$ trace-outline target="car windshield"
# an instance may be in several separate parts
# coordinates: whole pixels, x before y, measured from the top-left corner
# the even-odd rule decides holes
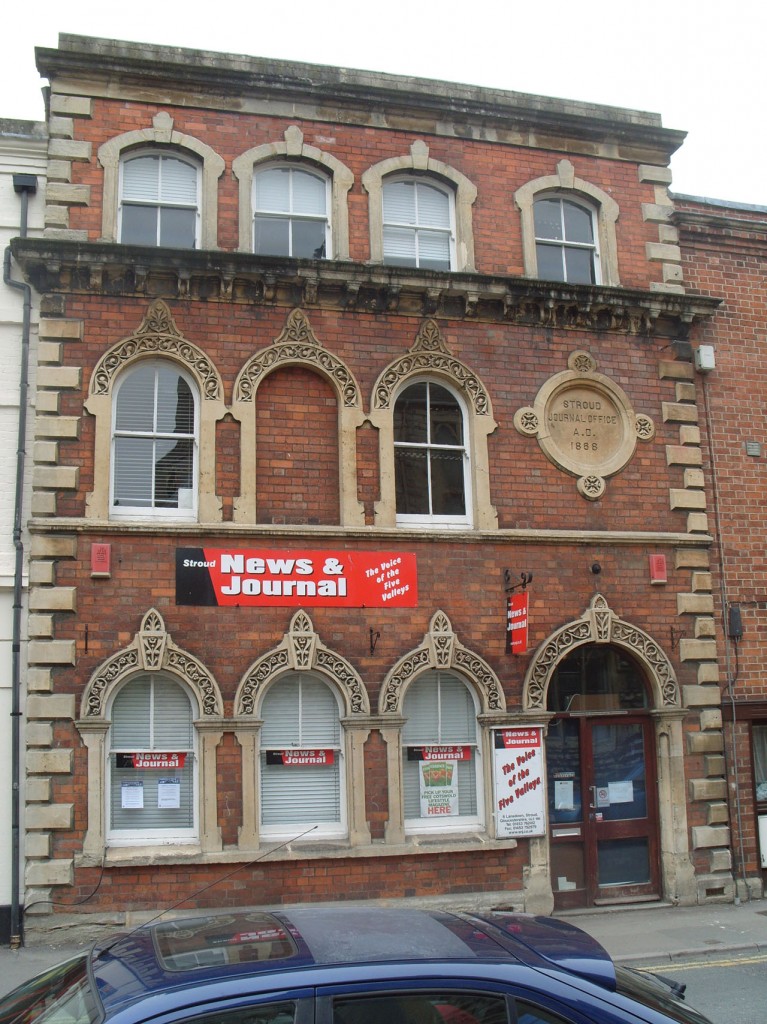
[[[101,1017],[99,1001],[90,983],[87,968],[88,957],[83,954],[58,965],[19,987],[2,1000],[0,1007],[0,1024],[24,1024],[34,1021],[38,1024],[95,1024]]]
[[[708,1018],[681,1000],[667,983],[651,973],[645,973],[626,967],[616,966],[617,991],[632,998],[646,1006],[664,1013],[671,1020],[684,1024],[712,1024]]]

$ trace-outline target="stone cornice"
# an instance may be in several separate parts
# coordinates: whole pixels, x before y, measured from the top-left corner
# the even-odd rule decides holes
[[[618,287],[575,285],[522,278],[462,273],[441,273],[348,262],[261,257],[245,253],[140,247],[52,238],[16,239],[12,243],[13,254],[35,289],[43,295],[57,293],[232,302],[250,305],[299,307],[498,323],[553,329],[610,332],[648,337],[685,338],[694,322],[712,316],[721,300],[672,292],[634,290]]]
[[[608,544],[618,546],[708,548],[714,543],[711,535],[664,531],[509,529],[435,532],[401,527],[391,528],[342,528],[334,526],[276,525],[246,525],[230,523],[211,523],[165,524],[56,517],[51,519],[38,517],[28,522],[30,534],[93,534],[103,538],[107,535],[121,536],[138,534],[155,537],[169,543],[175,537],[187,544],[189,537],[204,538],[207,544],[228,543],[235,539],[252,541],[289,542],[295,545],[298,540],[319,542],[325,544],[335,541],[351,542],[412,544],[417,543],[454,546],[461,544],[483,544],[578,545]]]
[[[189,106],[189,93],[197,93],[195,104],[220,109],[247,109],[255,101],[267,102],[273,110],[287,104],[306,107],[307,116],[360,123],[384,121],[390,127],[413,127],[411,118],[459,122],[470,135],[473,128],[492,126],[500,131],[602,142],[625,144],[634,154],[655,152],[657,162],[665,162],[683,141],[686,133],[663,128],[659,115],[646,112],[460,84],[344,68],[60,34],[58,49],[36,48],[37,69],[63,90],[91,95],[122,95],[137,87],[145,98],[149,89],[171,101],[178,92]]]

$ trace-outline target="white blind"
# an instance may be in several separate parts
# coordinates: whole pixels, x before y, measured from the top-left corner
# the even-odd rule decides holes
[[[326,181],[313,174],[294,168],[285,167],[281,168],[269,168],[256,174],[254,185],[255,189],[254,206],[257,211],[275,213],[309,215],[323,217],[326,213]]]
[[[161,364],[140,364],[123,379],[117,392],[115,403],[115,428],[113,450],[113,505],[115,509],[142,508],[173,508],[189,507],[188,494],[194,483],[196,420],[195,398],[189,383],[172,366]],[[183,502],[179,496],[180,489],[184,495]]]
[[[135,679],[124,686],[115,698],[111,709],[110,792],[110,811],[111,829],[118,831],[169,829],[188,830],[194,822],[193,790],[194,770],[193,713],[191,701],[181,686],[174,681],[152,674],[146,674]],[[121,763],[120,753],[128,755],[148,752],[182,753],[186,755],[183,767],[140,769]],[[175,798],[168,805],[167,795],[169,791],[178,794],[177,807]]]
[[[330,688],[322,681],[306,673],[293,673],[277,681],[266,694],[261,707],[263,723],[261,734],[261,819],[264,826],[274,826],[341,822],[341,766],[339,706]],[[267,752],[292,749],[314,749],[333,750],[333,763],[316,765],[267,764]]]
[[[400,181],[384,183],[383,189],[383,205],[384,221],[388,224],[392,223],[406,225],[416,225],[417,221],[416,212],[416,191],[414,182]]]
[[[197,206],[198,178],[197,168],[186,162],[174,157],[157,155],[145,155],[126,160],[123,165],[122,196],[123,201],[190,206]]]

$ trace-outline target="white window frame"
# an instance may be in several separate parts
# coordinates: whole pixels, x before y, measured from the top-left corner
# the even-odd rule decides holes
[[[200,395],[196,381],[172,360],[140,360],[133,364],[122,373],[115,386],[112,398],[109,507],[111,519],[139,519],[196,521],[198,516],[199,494]],[[117,435],[116,421],[121,389],[133,372],[147,368],[168,367],[189,384],[194,404],[193,435],[166,435],[172,437],[177,436],[179,440],[189,438],[192,442],[193,456],[191,494],[191,503],[190,507],[166,508],[116,505],[114,497],[115,472],[116,468],[115,445]],[[139,436],[156,438],[166,436],[157,431],[142,434],[121,431],[119,436]]]
[[[165,208],[186,209],[195,209],[195,234],[194,249],[200,249],[201,225],[201,191],[202,169],[198,161],[190,158],[184,153],[177,150],[157,147],[129,150],[121,155],[119,166],[118,205],[118,241],[122,242],[122,227],[124,206],[145,205],[160,210]],[[124,191],[123,182],[125,165],[135,159],[154,158],[174,159],[195,169],[196,183],[195,206],[183,204],[164,202],[160,199],[155,203],[140,204],[128,201],[126,205],[123,195]],[[159,248],[168,248],[161,245],[159,239],[160,225],[160,217],[157,219],[157,239],[154,245]]]
[[[462,398],[448,382],[431,376],[408,378],[395,396],[392,407],[392,417],[396,414],[396,404],[409,388],[418,384],[437,385],[449,392],[456,402],[461,412],[463,438],[462,459],[465,513],[460,515],[396,513],[396,525],[406,527],[440,527],[450,529],[463,529],[471,527],[473,503],[472,486],[472,468],[470,450],[470,424],[465,403]],[[399,447],[422,447],[429,452],[442,448],[453,451],[459,450],[457,446],[432,445],[430,440],[421,445],[393,440],[394,451]],[[396,454],[395,457],[395,478],[393,484],[395,492],[395,509],[396,507]],[[429,499],[431,504],[431,484],[429,484]],[[430,426],[430,418],[427,414],[427,426]],[[431,466],[428,458],[426,466]]]
[[[536,255],[537,264],[537,247],[542,244],[558,250],[562,262],[563,278],[554,279],[566,283],[580,283],[589,284],[593,282],[571,282],[566,275],[566,263],[564,254],[567,249],[578,249],[590,252],[595,285],[601,284],[601,266],[597,212],[592,205],[586,203],[573,195],[565,195],[558,193],[540,194],[536,196],[533,206],[533,211],[539,202],[550,201],[558,201],[560,210],[560,221],[564,229],[564,220],[563,205],[567,204],[578,208],[588,214],[591,223],[592,243],[585,243],[572,241],[564,238],[558,239],[535,235]]]
[[[286,161],[275,161],[254,167],[251,198],[253,215],[252,234],[252,250],[254,254],[268,256],[273,254],[255,252],[255,222],[260,213],[274,218],[289,221],[291,225],[289,236],[291,251],[293,239],[291,222],[295,219],[304,220],[324,221],[325,227],[324,257],[296,257],[290,252],[288,258],[307,258],[328,259],[332,258],[333,248],[332,219],[332,194],[331,181],[329,177],[305,163]],[[292,182],[292,173],[304,174],[323,182],[325,195],[325,212],[323,217],[297,214],[293,210],[281,212],[259,210],[256,202],[257,184],[260,174],[277,169],[284,169],[291,172],[291,202],[293,189]]]
[[[305,738],[301,733],[288,744],[266,744],[264,740],[264,726],[262,725],[258,756],[259,829],[260,837],[269,840],[283,840],[292,838],[316,824],[316,828],[304,838],[308,840],[339,839],[348,837],[346,762],[344,755],[345,734],[342,722],[343,708],[338,694],[332,685],[319,673],[301,670],[282,674],[267,688],[261,701],[259,716],[265,724],[264,703],[274,688],[293,678],[297,678],[300,686],[304,679],[319,683],[326,687],[335,702],[338,718],[338,741],[332,744],[322,743],[321,748],[317,742],[304,742]],[[285,750],[291,748],[296,749],[333,749],[337,764],[339,821],[317,823],[313,821],[264,824],[262,803],[264,782],[262,757],[270,750]],[[300,708],[299,718],[304,711]]]
[[[147,845],[186,845],[199,843],[199,762],[197,748],[197,731],[194,726],[195,714],[195,701],[184,685],[172,676],[149,672],[125,681],[111,696],[108,713],[110,724],[106,754],[107,761],[105,773],[106,784],[104,788],[106,833],[104,838],[109,847]],[[115,700],[126,688],[147,678],[151,681],[153,695],[155,682],[158,678],[176,685],[183,692],[190,704],[190,720],[192,731],[192,747],[184,749],[192,763],[192,791],[191,802],[193,813],[193,825],[187,828],[157,828],[117,829],[112,827],[111,803],[112,789],[112,755],[119,753],[135,753],[139,751],[113,745],[113,728],[112,717]],[[151,769],[161,778],[166,769]],[[164,748],[150,746],[149,750],[161,750]],[[170,752],[181,752],[175,748]]]
[[[474,711],[474,723],[475,727],[473,739],[469,742],[452,739],[441,741],[428,736],[423,740],[413,737],[405,741],[406,724],[402,729],[401,738],[400,765],[403,772],[408,747],[435,745],[472,746],[474,753],[474,762],[476,814],[452,816],[430,820],[421,817],[415,818],[404,817],[404,830],[406,835],[429,834],[449,834],[484,831],[484,777],[482,732],[477,717],[480,711],[476,695],[461,675],[453,670],[432,669],[415,677],[404,695],[400,713],[407,719],[408,696],[413,687],[417,686],[419,681],[430,675],[436,675],[440,684],[443,677],[449,677],[461,683],[465,688],[470,698]],[[403,775],[402,785],[404,806],[404,779]]]
[[[389,263],[387,259],[385,235],[386,229],[390,227],[413,232],[416,252],[416,268],[433,270],[437,273],[450,272],[456,270],[456,234],[455,191],[432,176],[412,172],[408,173],[387,175],[382,182],[381,200],[383,264],[389,266],[397,266],[401,264]],[[414,183],[416,198],[416,210],[418,206],[418,185],[435,189],[448,198],[448,225],[442,229],[424,225],[418,221],[414,224],[387,221],[385,213],[385,200],[387,187],[403,182]],[[438,269],[421,267],[419,256],[419,233],[420,232],[439,232],[448,236],[449,268]]]

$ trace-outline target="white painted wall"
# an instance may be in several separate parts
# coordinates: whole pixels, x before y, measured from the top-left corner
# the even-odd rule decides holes
[[[13,536],[16,477],[23,292],[6,286],[0,278],[0,908],[10,907],[11,898],[11,736],[12,626],[15,555]],[[13,189],[13,173],[34,174],[38,180],[38,190],[28,205],[27,228],[30,237],[42,234],[45,199],[45,176],[47,157],[47,143],[41,123],[0,120],[0,256],[4,257],[9,240],[20,234],[21,198]],[[33,292],[28,427],[24,522],[28,519],[31,487],[34,380],[37,341],[38,299]],[[24,679],[26,628],[22,627],[22,688]],[[23,282],[23,274],[12,263],[12,279]],[[24,601],[26,605],[27,584],[25,556],[24,581]],[[26,557],[28,553],[28,537],[25,530],[23,538]],[[21,743],[23,749],[24,721],[22,717]],[[23,752],[22,748],[22,788],[23,784]]]

